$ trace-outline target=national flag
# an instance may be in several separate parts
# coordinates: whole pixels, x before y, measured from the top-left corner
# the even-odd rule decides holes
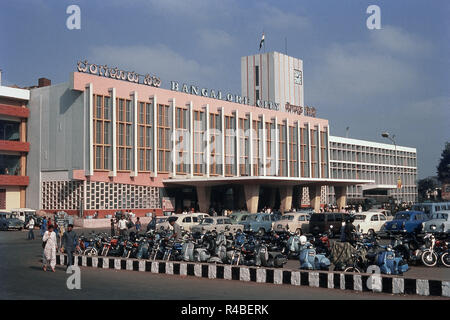
[[[260,51],[264,42],[265,38],[264,32],[263,32],[259,47],[259,49]]]

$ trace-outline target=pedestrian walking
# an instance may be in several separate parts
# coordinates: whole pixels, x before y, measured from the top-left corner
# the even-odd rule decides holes
[[[140,233],[139,232],[141,228],[141,224],[140,219],[138,216],[135,224],[136,233]]]
[[[43,237],[44,255],[43,271],[47,271],[47,267],[49,264],[53,272],[55,272],[56,260],[56,235],[55,233],[52,225],[50,225],[45,233]]]
[[[33,240],[35,239],[34,234],[34,229],[35,223],[33,217],[30,217],[30,219],[27,225],[27,227],[29,230],[27,238],[27,240]]]
[[[49,226],[52,225],[51,219],[49,216],[47,223],[47,230]]]
[[[119,232],[120,236],[126,236],[127,232],[127,222],[124,215],[123,215],[119,221],[118,224]]]
[[[115,228],[114,219],[112,219],[110,220],[111,226],[111,237],[115,236]]]
[[[40,229],[41,236],[42,238],[45,233],[47,229],[47,221],[46,216],[44,216]]]
[[[62,239],[62,243],[61,252],[65,252],[67,254],[68,260],[67,266],[69,267],[69,266],[73,265],[73,254],[77,247],[78,247],[77,242],[77,236],[75,232],[73,230],[73,225],[69,223],[67,230],[63,235]]]
[[[57,249],[59,248],[58,243],[60,242],[59,239],[59,227],[55,219],[55,222],[53,226],[54,226],[54,230],[56,237],[56,238],[57,242],[56,240]]]
[[[60,227],[59,225],[59,248],[63,247],[62,243],[62,239],[65,232],[65,228],[64,223],[63,224],[62,223]]]

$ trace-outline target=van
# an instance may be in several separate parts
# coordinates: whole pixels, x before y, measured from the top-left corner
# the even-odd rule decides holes
[[[311,215],[309,226],[309,232],[315,234],[324,233],[331,229],[330,228],[332,225],[332,233],[331,237],[335,235],[340,233],[341,225],[342,227],[342,222],[346,220],[349,214],[343,213],[315,213]]]
[[[31,216],[35,217],[36,215],[36,210],[31,209],[27,208],[14,208],[16,209],[11,209],[11,213],[12,213],[16,214],[17,218],[21,220],[25,223],[27,223],[29,220],[29,216]]]
[[[414,211],[421,211],[425,213],[430,216],[434,214],[439,211],[448,210],[450,210],[450,202],[426,202],[424,203],[417,203],[412,206],[411,210]]]

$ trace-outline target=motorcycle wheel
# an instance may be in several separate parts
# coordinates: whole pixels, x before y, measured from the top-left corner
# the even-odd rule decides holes
[[[353,266],[349,267],[348,266],[345,270],[344,268],[344,272],[350,272],[359,273],[363,272],[357,267],[354,267]]]
[[[445,253],[441,255],[441,261],[444,266],[448,268],[450,267],[450,256],[449,252],[445,252]]]
[[[85,255],[90,256],[97,256],[98,254],[97,250],[94,248],[91,248],[87,249],[84,253]]]
[[[432,267],[436,265],[438,260],[437,255],[433,252],[429,251],[425,251],[422,255],[421,259],[422,259],[423,264],[428,267]]]

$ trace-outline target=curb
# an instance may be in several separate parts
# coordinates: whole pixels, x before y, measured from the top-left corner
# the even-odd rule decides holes
[[[211,279],[222,279],[248,282],[304,286],[333,289],[349,290],[363,292],[375,292],[393,294],[403,294],[450,297],[450,281],[413,279],[384,275],[372,278],[367,274],[343,273],[343,272],[278,269],[259,267],[235,266],[218,264],[170,261],[158,261],[142,260],[117,257],[94,257],[74,255],[74,264],[78,266],[120,270],[124,270],[186,276],[192,276]],[[56,260],[57,265],[67,265],[67,255],[57,253]],[[378,288],[372,288],[368,280],[377,285]]]

